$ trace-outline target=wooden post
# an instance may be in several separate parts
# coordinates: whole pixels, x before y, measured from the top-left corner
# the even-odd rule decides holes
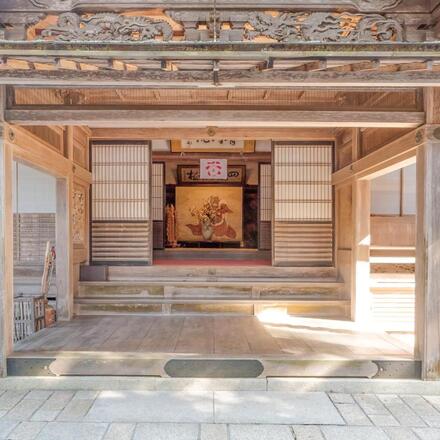
[[[440,380],[440,233],[440,136],[439,132],[440,116],[440,89],[425,89],[425,104],[427,124],[425,144],[419,147],[417,151],[417,219],[416,272],[416,295],[415,356],[422,360],[422,380]]]
[[[3,116],[4,114],[6,90],[4,86],[0,86],[0,300],[0,375],[5,376],[7,371],[6,367],[7,357],[11,352],[13,348],[13,224],[12,201],[12,175],[13,164],[11,147],[6,141],[6,127]]]
[[[60,320],[70,320],[73,315],[73,251],[71,227],[72,217],[72,197],[71,195],[73,183],[71,174],[65,178],[58,178],[56,185],[56,249],[57,253],[56,266],[57,302],[57,318]]]
[[[369,321],[371,304],[370,297],[370,246],[371,242],[370,233],[370,182],[366,180],[357,180],[353,185],[353,236],[354,240],[353,247],[353,273],[354,279],[351,303],[351,313],[352,319],[361,325],[365,324]]]
[[[415,353],[422,361],[422,378],[426,380],[435,380],[440,379],[440,243],[440,140],[428,139],[427,143],[418,149],[417,160],[417,243],[416,266],[416,336]]]
[[[336,187],[335,209],[336,215],[336,247],[338,272],[345,284],[344,299],[350,300],[351,306],[350,315],[351,319],[360,325],[364,325],[368,322],[370,313],[370,264],[369,260],[370,248],[370,184],[368,180],[357,179],[353,181],[347,181],[342,185]],[[361,158],[361,133],[359,128],[352,129],[350,144],[341,137],[337,137],[336,142],[337,154],[346,147],[350,148],[351,163],[355,162]]]

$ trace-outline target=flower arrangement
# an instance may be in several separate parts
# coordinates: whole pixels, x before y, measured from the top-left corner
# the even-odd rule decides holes
[[[197,218],[199,222],[203,225],[211,225],[215,224],[218,217],[219,201],[220,203],[219,197],[215,196],[210,196],[203,204],[201,208],[194,207],[189,210],[192,216]]]

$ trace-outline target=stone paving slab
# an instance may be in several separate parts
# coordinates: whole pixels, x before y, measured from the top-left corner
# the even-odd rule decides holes
[[[372,427],[359,427],[333,426],[326,426],[322,428],[325,440],[389,440],[387,436],[380,428]]]
[[[214,392],[215,418],[216,423],[250,423],[273,424],[344,424],[344,421],[326,393],[292,393],[270,392],[263,393],[253,392]]]
[[[75,422],[71,423],[59,422],[54,422],[47,424],[36,438],[38,440],[101,440],[103,437],[108,427],[106,423],[79,423]]]
[[[213,401],[213,392],[169,392],[131,391],[126,392],[114,391],[105,391],[100,393],[84,419],[91,422],[141,422],[208,423],[214,422]]]
[[[197,388],[191,390],[188,381],[184,391],[145,391],[47,390],[41,389],[0,391],[0,405],[5,409],[0,409],[0,440],[251,440],[440,440],[440,395],[407,393],[403,385],[400,393],[359,393],[357,388],[351,392],[340,392],[238,391],[202,391]]]
[[[230,436],[230,440],[278,440],[293,440],[293,433],[292,428],[288,426],[266,425],[231,425],[229,430]]]
[[[199,426],[196,424],[177,424],[166,423],[162,424],[139,424],[136,428],[133,439],[134,440],[198,440],[199,434]]]

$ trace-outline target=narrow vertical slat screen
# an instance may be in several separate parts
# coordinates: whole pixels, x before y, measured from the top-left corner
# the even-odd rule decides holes
[[[281,143],[274,145],[273,161],[274,187],[274,264],[283,265],[331,265],[333,261],[333,191],[331,181],[333,166],[333,146],[329,144],[294,144]]]
[[[151,262],[150,189],[150,160],[151,156],[149,143],[110,143],[92,143],[92,261],[97,262],[138,262],[147,264]]]
[[[259,181],[259,204],[260,214],[259,237],[259,249],[263,250],[267,250],[271,249],[271,236],[272,208],[273,201],[272,192],[273,194],[272,185],[272,164],[260,164]]]
[[[164,217],[164,163],[153,163],[152,166],[152,221],[163,221]]]
[[[161,162],[152,164],[152,209],[153,231],[153,249],[163,249],[165,244],[164,235],[164,206],[165,202],[164,198],[165,196],[164,192],[165,178],[165,163]]]

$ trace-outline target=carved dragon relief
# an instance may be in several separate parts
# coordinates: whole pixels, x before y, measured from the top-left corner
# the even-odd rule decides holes
[[[66,41],[150,41],[160,37],[167,41],[173,37],[173,31],[171,26],[165,21],[154,20],[144,16],[126,16],[113,13],[100,13],[88,16],[83,16],[73,13],[64,13],[59,16],[57,25],[44,30],[41,35],[44,39],[52,39]]]
[[[260,36],[264,36],[280,42],[340,42],[344,43],[369,42],[403,41],[403,27],[398,21],[379,14],[359,14],[318,12],[306,13],[294,13],[284,12],[275,16],[264,13],[255,12],[250,14],[249,23],[253,29],[245,31],[245,38],[252,40]]]
[[[404,41],[403,25],[396,18],[380,14],[354,14],[346,12],[291,12],[283,11],[278,13],[253,11],[227,11],[219,11],[215,24],[220,41],[251,41],[263,36],[280,43],[311,42],[323,43],[330,42],[349,43],[370,42],[395,42]],[[179,23],[184,30],[186,41],[212,41],[213,26],[210,22],[212,16],[205,11],[191,11],[184,14],[166,10],[167,17],[161,20],[142,15],[138,16],[113,13],[78,14],[70,12],[60,14],[56,25],[49,27],[36,34],[38,39],[74,42],[78,41],[117,42],[125,41],[136,42],[161,40],[170,41],[174,36],[173,29],[167,18]],[[33,16],[22,20],[24,30],[42,17]],[[23,30],[18,39],[25,39]],[[0,39],[3,33],[0,28]],[[225,22],[229,26],[222,26]]]

